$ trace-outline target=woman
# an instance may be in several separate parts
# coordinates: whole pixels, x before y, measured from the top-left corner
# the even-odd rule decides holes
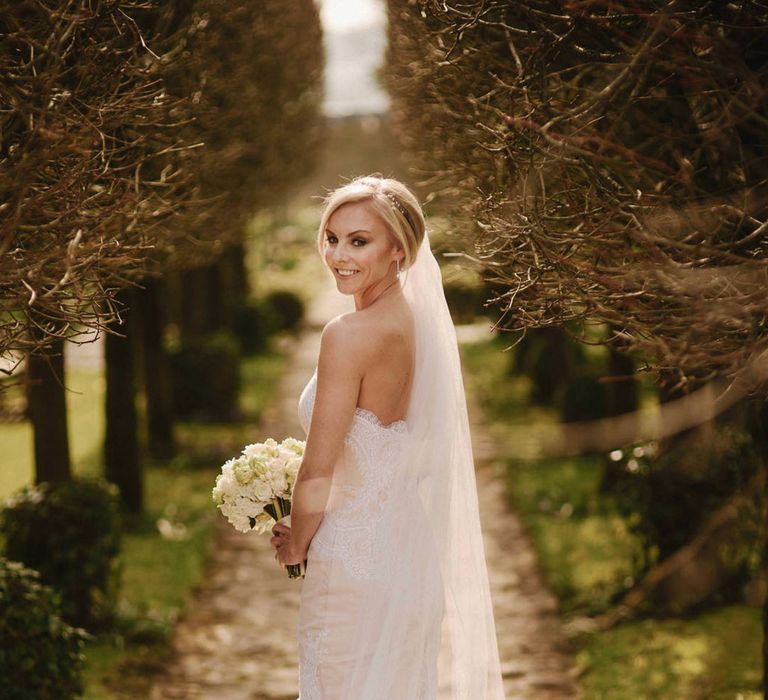
[[[272,541],[281,566],[308,561],[302,588],[298,627],[301,700],[496,700],[504,698],[479,518],[472,452],[456,336],[445,300],[439,268],[431,250],[421,208],[411,190],[396,180],[370,176],[359,178],[333,191],[326,199],[318,234],[318,247],[342,294],[354,295],[355,311],[332,319],[323,330],[317,368],[299,398],[299,416],[308,437],[294,492],[291,528],[277,523]]]

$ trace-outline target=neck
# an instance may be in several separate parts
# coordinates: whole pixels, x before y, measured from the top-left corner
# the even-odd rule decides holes
[[[355,294],[355,306],[357,311],[367,308],[376,302],[384,296],[389,296],[398,291],[399,287],[399,279],[396,275],[393,280],[384,280],[385,285],[381,291],[375,290],[371,291],[371,288],[364,290],[359,297]]]

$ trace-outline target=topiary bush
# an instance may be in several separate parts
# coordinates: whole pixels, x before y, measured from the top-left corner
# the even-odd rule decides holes
[[[121,522],[117,487],[103,480],[82,478],[60,483],[47,482],[24,488],[7,501],[0,514],[0,531],[5,537],[5,556],[40,572],[42,582],[55,588],[61,595],[63,618],[72,624],[90,629],[107,629],[113,622],[120,576],[118,556],[121,542]]]
[[[293,330],[297,328],[303,319],[305,314],[305,305],[303,301],[295,292],[288,290],[274,290],[263,297],[262,304],[269,310],[274,320],[276,330]]]
[[[562,422],[567,423],[571,422],[597,420],[603,418],[607,415],[607,398],[606,385],[595,376],[585,374],[575,376],[569,379],[563,389],[559,407]]]
[[[41,584],[39,572],[24,567],[21,563],[0,558],[0,696],[5,700],[67,700],[81,696],[83,691],[82,674],[84,659],[82,649],[88,635],[84,630],[71,627],[61,617],[60,596],[53,588]]]
[[[486,299],[486,290],[484,286],[473,285],[457,280],[444,282],[444,290],[446,299],[452,319],[455,324],[465,324],[472,323],[478,315],[483,315],[489,313],[484,306]]]
[[[239,342],[243,355],[250,356],[263,352],[267,349],[270,336],[278,329],[279,320],[274,309],[261,301],[248,301],[236,310],[233,322],[233,331]]]
[[[179,347],[170,354],[174,406],[176,414],[180,418],[207,421],[221,421],[236,420],[240,414],[238,401],[241,383],[240,368],[240,347],[237,338],[230,333],[221,331],[208,336],[183,339]]]
[[[609,458],[615,463],[617,474],[612,487],[613,498],[630,529],[641,541],[645,552],[644,569],[670,556],[696,536],[703,523],[719,508],[733,497],[739,496],[739,518],[727,537],[719,543],[719,555],[725,582],[718,593],[722,602],[739,599],[744,584],[757,574],[760,566],[761,508],[758,497],[746,490],[747,483],[761,467],[760,458],[749,435],[729,425],[716,427],[711,439],[703,440],[695,433],[666,449],[660,449],[657,443],[649,443],[611,452]]]

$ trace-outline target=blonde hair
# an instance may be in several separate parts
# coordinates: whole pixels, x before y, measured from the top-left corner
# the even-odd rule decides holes
[[[387,226],[404,251],[404,258],[401,264],[401,270],[408,269],[415,261],[416,256],[425,234],[425,222],[423,213],[416,197],[406,185],[395,179],[382,177],[378,173],[365,176],[358,177],[330,192],[325,198],[318,231],[317,246],[322,257],[327,222],[331,216],[341,205],[354,202],[370,201],[372,206]]]

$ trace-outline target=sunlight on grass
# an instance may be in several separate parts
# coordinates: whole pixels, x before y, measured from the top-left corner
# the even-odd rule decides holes
[[[760,696],[760,620],[759,611],[741,606],[735,606],[707,612],[692,620],[645,620],[629,623],[584,640],[578,655],[578,663],[583,669],[581,680],[586,699],[627,700],[648,700],[662,698],[684,698],[692,700],[757,700]]]
[[[100,371],[79,368],[69,370],[66,375],[68,419],[71,458],[75,473],[84,473],[83,462],[91,464],[95,455],[100,449],[103,438],[104,424],[103,414],[104,396],[104,381]],[[3,467],[0,471],[0,499],[4,499],[19,488],[34,481],[32,430],[30,424],[26,422],[0,426],[0,443],[3,447]]]
[[[330,274],[325,267],[316,247],[317,228],[320,218],[319,206],[306,205],[291,209],[289,213],[265,212],[253,218],[249,224],[248,231],[252,239],[247,251],[246,264],[249,271],[249,285],[256,295],[263,295],[275,289],[291,289],[300,295],[305,303],[309,303],[312,297],[322,286],[325,276]]]
[[[145,473],[147,501],[145,515],[124,536],[121,558],[124,565],[120,607],[120,634],[104,635],[91,642],[86,649],[87,663],[87,700],[100,700],[115,697],[112,690],[128,676],[133,692],[139,696],[146,692],[151,681],[151,673],[163,665],[166,639],[191,597],[195,586],[202,578],[209,551],[217,513],[211,504],[210,493],[218,469],[195,470],[153,467]],[[183,536],[177,540],[163,539],[158,532],[157,521],[161,518],[168,519]],[[115,676],[118,663],[122,670]]]
[[[577,608],[600,609],[605,607],[616,592],[625,588],[624,581],[632,574],[632,555],[638,552],[639,545],[629,533],[622,518],[607,505],[599,502],[596,492],[600,468],[597,459],[584,457],[559,460],[522,461],[509,459],[507,467],[509,477],[508,491],[512,503],[521,515],[537,550],[546,580],[558,597],[564,612]]]

